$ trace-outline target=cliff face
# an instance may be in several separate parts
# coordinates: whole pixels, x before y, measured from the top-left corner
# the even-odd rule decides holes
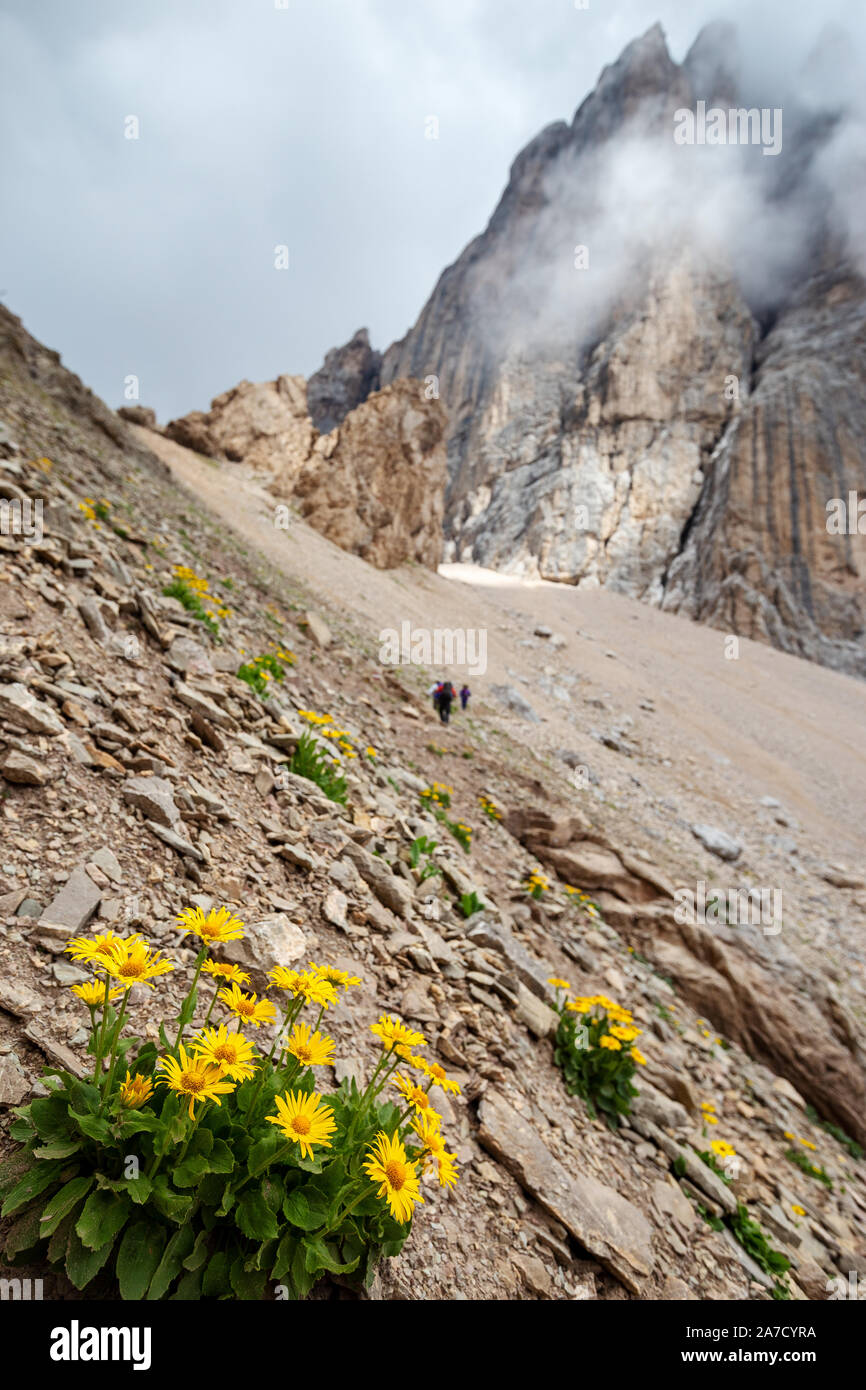
[[[674,112],[698,103],[754,105],[737,90],[735,39],[725,25],[705,29],[681,67],[672,61],[657,25],[608,68],[571,123],[551,124],[519,155],[489,226],[443,274],[411,331],[384,354],[380,379],[435,377],[449,416],[446,557],[583,586],[601,584],[849,670],[866,672],[862,541],[826,533],[826,503],[866,483],[863,428],[863,288],[830,224],[817,168],[838,116],[791,113],[777,158],[756,149],[681,149],[673,140]]]

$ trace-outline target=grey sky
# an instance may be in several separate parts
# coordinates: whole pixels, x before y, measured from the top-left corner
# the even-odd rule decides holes
[[[315,371],[325,352],[365,323],[380,349],[407,331],[441,271],[487,223],[518,149],[549,121],[571,117],[606,63],[658,19],[674,58],[680,60],[702,24],[718,16],[745,20],[772,73],[774,56],[835,18],[863,29],[857,0],[776,0],[591,0],[585,11],[569,0],[293,0],[282,10],[270,0],[1,0],[0,27],[4,216],[0,233],[0,293],[10,309],[111,405],[121,405],[126,374],[140,377],[142,403],[153,405],[162,419],[208,406],[211,397],[241,380]],[[289,271],[273,268],[276,244],[289,246]],[[124,139],[124,119],[133,114],[140,120],[140,139]],[[436,115],[439,140],[425,139],[425,120]]]

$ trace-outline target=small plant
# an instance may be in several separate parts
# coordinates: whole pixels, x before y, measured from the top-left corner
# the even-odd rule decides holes
[[[421,791],[420,796],[427,808],[433,810],[450,808],[453,791],[453,787],[435,782],[431,786]]]
[[[539,870],[534,870],[523,882],[522,886],[531,897],[536,900],[541,900],[544,894],[549,891],[550,885],[549,881]]]
[[[698,1157],[726,1184],[731,1185],[733,1179],[731,1174],[718,1162],[719,1158],[731,1160],[737,1157],[735,1149],[726,1140],[712,1140],[709,1150],[698,1151]]]
[[[829,1134],[842,1146],[846,1148],[851,1157],[858,1161],[863,1157],[863,1150],[859,1143],[848,1136],[840,1127],[829,1121],[821,1119],[812,1105],[807,1105],[806,1110],[807,1115],[810,1120]]]
[[[471,827],[462,822],[453,822],[446,817],[441,817],[443,823],[452,835],[458,842],[467,854],[471,852],[471,844],[473,831]]]
[[[432,857],[438,842],[428,837],[419,837],[413,840],[409,848],[409,855],[411,867],[420,869],[420,878],[422,882],[430,878],[441,874],[441,870]]]
[[[348,793],[346,781],[342,773],[335,769],[337,760],[329,759],[312,734],[307,731],[302,734],[287,766],[291,772],[317,784],[327,798],[339,804],[346,804]]]
[[[567,1093],[581,1095],[593,1117],[600,1111],[609,1128],[616,1129],[619,1115],[629,1115],[632,1098],[639,1093],[632,1083],[637,1065],[645,1065],[645,1059],[633,1042],[643,1031],[634,1025],[631,1013],[607,997],[599,995],[566,1000],[561,994],[571,989],[567,982],[555,978],[551,981],[556,987],[556,1006],[560,1021],[555,1038],[554,1059],[562,1070]]]
[[[438,757],[445,756],[449,751],[444,747],[435,743],[431,742],[425,745],[427,751],[428,751]]]
[[[808,1176],[820,1182],[829,1190],[833,1191],[833,1181],[822,1166],[812,1163],[808,1156],[800,1150],[789,1148],[785,1153],[785,1157]]]
[[[459,908],[464,918],[467,919],[476,913],[485,909],[487,905],[480,899],[474,890],[471,892],[462,894],[459,900]]]
[[[595,918],[600,918],[601,914],[596,904],[587,893],[566,883],[563,887],[565,893],[571,901],[589,916]],[[649,965],[648,960],[645,964]]]
[[[245,682],[264,700],[268,698],[270,684],[273,679],[281,683],[285,678],[284,664],[293,665],[295,660],[294,655],[280,648],[276,654],[265,653],[242,665],[237,672],[238,678]]]
[[[735,1214],[728,1217],[727,1223],[732,1233],[742,1247],[766,1274],[774,1280],[773,1298],[780,1301],[790,1300],[790,1291],[783,1277],[790,1268],[790,1262],[785,1255],[771,1247],[759,1223],[751,1218],[745,1205],[740,1203]]]
[[[174,597],[218,640],[220,633],[217,618],[224,619],[230,615],[231,610],[210,594],[208,580],[200,577],[188,566],[175,566],[173,570],[174,577],[171,583],[163,587],[162,591],[165,596]],[[213,609],[205,608],[206,602],[215,605]]]
[[[478,798],[482,813],[489,819],[495,823],[502,820],[502,813],[500,809],[492,799],[487,796],[482,794]]]
[[[155,984],[175,966],[138,936],[76,937],[65,949],[94,970],[94,979],[72,988],[89,1012],[93,1075],[84,1081],[55,1066],[44,1074],[48,1094],[18,1108],[11,1133],[21,1146],[0,1168],[2,1217],[15,1217],[5,1236],[4,1257],[14,1263],[48,1262],[84,1291],[100,1273],[105,1287],[125,1300],[262,1299],[277,1286],[283,1298],[304,1298],[324,1274],[371,1283],[378,1259],[398,1254],[408,1235],[425,1173],[447,1188],[457,1181],[455,1155],[448,1152],[429,1095],[432,1086],[459,1091],[440,1066],[418,1055],[426,1038],[387,1014],[370,1027],[382,1050],[364,1091],[351,1078],[327,1096],[317,1092],[314,1069],[333,1065],[334,1041],[317,1031],[324,1012],[360,980],[332,967],[311,964],[303,971],[277,966],[268,974],[281,1006],[241,991],[248,978],[238,967],[210,960],[211,948],[244,937],[243,924],[226,908],[182,911],[177,924],[201,939],[192,984],[168,1034],[160,1023],[159,1045],[123,1035],[132,984]],[[183,1044],[196,1012],[200,979],[210,975],[215,987],[203,1025]],[[239,1030],[264,1024],[277,1028],[268,1054]],[[207,1027],[217,1001],[228,1015],[228,1023]],[[308,1007],[317,1015],[312,1026],[301,1018]]]

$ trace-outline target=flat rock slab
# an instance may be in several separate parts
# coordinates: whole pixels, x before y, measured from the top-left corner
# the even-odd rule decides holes
[[[22,683],[17,682],[0,685],[0,718],[15,726],[33,733],[51,736],[62,734],[65,730],[65,726],[53,709],[45,703],[39,701],[33,693]]]
[[[127,781],[122,790],[123,799],[141,811],[146,818],[168,828],[173,828],[181,818],[180,811],[174,801],[174,789],[171,783],[160,777],[134,776]]]
[[[309,933],[305,933],[286,913],[277,913],[245,925],[245,937],[226,943],[222,948],[221,959],[264,976],[267,972],[281,965],[287,967],[293,966],[317,945],[316,938]]]
[[[726,861],[732,862],[739,858],[742,851],[742,846],[724,831],[716,827],[705,824],[696,824],[691,826],[692,833],[710,851]]]
[[[98,909],[102,896],[102,891],[81,865],[71,872],[70,877],[47,907],[39,920],[39,929],[57,934],[68,933],[72,935],[84,928]]]
[[[529,1122],[495,1091],[488,1091],[479,1105],[479,1142],[505,1166],[535,1200],[568,1230],[574,1239],[609,1270],[631,1292],[639,1294],[655,1263],[651,1245],[652,1228],[641,1212],[626,1199],[588,1174],[571,1174],[553,1157]]]
[[[83,1079],[92,1073],[92,1063],[90,1068],[83,1062],[68,1048],[54,1039],[35,1022],[31,1022],[24,1031],[24,1036],[42,1051],[53,1065],[70,1072],[78,1078]]]
[[[0,774],[7,782],[27,786],[45,786],[51,779],[51,774],[44,764],[16,749],[10,748],[0,759]]]

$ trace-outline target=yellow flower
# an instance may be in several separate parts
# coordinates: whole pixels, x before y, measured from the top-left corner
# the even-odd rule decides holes
[[[335,985],[339,985],[345,988],[352,986],[360,986],[363,980],[331,965],[319,966],[311,961],[309,965],[309,971],[317,973],[322,979]]]
[[[456,1155],[447,1152],[444,1150],[430,1155],[436,1168],[439,1182],[442,1187],[450,1187],[456,1185],[457,1180],[456,1161]]]
[[[566,1008],[571,1011],[583,1014],[591,1008],[593,1002],[591,998],[581,996],[567,1002]]]
[[[330,1136],[337,1132],[332,1109],[322,1104],[321,1097],[314,1092],[310,1094],[287,1092],[284,1097],[274,1097],[278,1115],[265,1117],[268,1121],[278,1126],[286,1138],[299,1144],[302,1157],[313,1157],[313,1144],[328,1148],[332,1147]]]
[[[329,1005],[337,1003],[337,995],[333,985],[329,981],[313,970],[301,972],[282,967],[277,967],[268,973],[268,977],[275,987],[289,991],[295,998],[302,997],[309,1003],[317,1004],[326,1009]]]
[[[184,1097],[189,1096],[189,1116],[194,1119],[194,1102],[212,1100],[219,1106],[219,1095],[231,1093],[235,1088],[234,1083],[224,1081],[221,1067],[206,1062],[203,1058],[189,1057],[181,1043],[179,1050],[179,1061],[171,1056],[160,1058],[156,1065],[158,1071],[164,1072],[164,1076],[158,1078],[157,1084],[163,1084]]]
[[[790,1131],[784,1131],[784,1137],[789,1140],[794,1140],[794,1134]]]
[[[796,1204],[792,1204],[791,1209],[796,1216],[801,1217],[806,1215],[805,1209],[801,1206]]]
[[[705,1112],[715,1112],[716,1107],[713,1103],[706,1101],[701,1102],[701,1109]]]
[[[199,906],[184,909],[175,919],[184,933],[193,932],[206,943],[226,942],[244,937],[243,923],[232,914],[231,909],[225,906],[218,909],[211,909],[206,915]]]
[[[108,973],[127,989],[138,983],[144,983],[153,989],[152,980],[175,969],[174,965],[164,958],[159,958],[159,951],[149,950],[144,942],[140,940],[133,944],[123,943],[115,945],[105,963]]]
[[[445,1147],[445,1141],[440,1130],[440,1118],[436,1112],[431,1109],[427,1113],[414,1116],[411,1122],[413,1129],[420,1139],[425,1150],[432,1154],[443,1151]]]
[[[714,1125],[718,1124],[718,1118],[712,1114],[706,1113],[704,1115],[704,1119],[707,1124]]]
[[[76,937],[69,941],[64,949],[71,955],[72,959],[86,962],[96,969],[106,967],[107,959],[111,957],[116,947],[128,949],[143,939],[137,934],[127,938],[123,938],[110,931],[92,938]]]
[[[405,1077],[398,1073],[392,1080],[392,1084],[398,1088],[405,1099],[413,1107],[417,1113],[427,1113],[433,1109],[427,1092],[413,1083],[411,1079]]]
[[[712,1140],[710,1146],[712,1152],[718,1156],[723,1157],[731,1157],[736,1156],[736,1150],[727,1141],[721,1140]]]
[[[571,987],[569,982],[558,977],[549,977],[548,983],[559,989],[570,990]]]
[[[603,1035],[599,1040],[599,1045],[607,1050],[618,1051],[622,1050],[622,1045],[619,1040],[609,1035]]]
[[[817,1145],[806,1139],[800,1137],[799,1142],[804,1146],[813,1151],[817,1150]]]
[[[380,1040],[385,1051],[397,1050],[400,1056],[406,1057],[411,1047],[426,1046],[426,1040],[421,1034],[416,1032],[400,1021],[387,1014],[383,1014],[375,1025],[371,1025],[371,1030]]]
[[[79,984],[71,985],[71,991],[81,999],[89,1007],[99,1007],[104,1003],[106,994],[105,983],[98,979]],[[124,991],[119,987],[114,987],[109,990],[109,1001]]]
[[[433,1084],[440,1087],[447,1093],[460,1094],[460,1087],[457,1082],[449,1078],[443,1068],[438,1063],[428,1063],[426,1059],[409,1056],[405,1059],[412,1065],[423,1072],[432,1080]]]
[[[376,749],[371,746],[367,746],[366,750],[366,755],[371,758],[375,758],[377,755]]]
[[[331,1056],[335,1045],[333,1040],[324,1036],[317,1031],[311,1034],[309,1024],[299,1023],[294,1026],[285,1050],[306,1066],[324,1065],[333,1066],[335,1061]]]
[[[125,1080],[121,1083],[118,1094],[123,1107],[133,1109],[138,1108],[146,1102],[153,1093],[154,1088],[150,1079],[138,1073],[134,1076],[130,1076],[130,1072],[127,1068]]]
[[[236,965],[206,960],[202,967],[202,972],[216,978],[243,985],[249,984],[250,978],[249,974]]]
[[[634,1047],[630,1049],[630,1054],[633,1060],[639,1065],[647,1065],[647,1060],[643,1055],[638,1048]]]
[[[415,1164],[407,1159],[405,1150],[396,1130],[390,1139],[384,1131],[379,1132],[363,1166],[372,1182],[379,1184],[377,1195],[386,1198],[392,1215],[401,1223],[410,1220],[415,1204],[424,1202],[420,1193],[419,1180]]]
[[[236,1081],[245,1081],[255,1074],[257,1056],[251,1043],[240,1032],[229,1033],[224,1023],[217,1028],[212,1027],[203,1029],[191,1042],[191,1051],[200,1059],[220,1067],[221,1071]]]
[[[632,1026],[625,1026],[616,1024],[611,1027],[610,1031],[613,1036],[623,1042],[631,1042],[642,1033],[642,1030]]]
[[[262,1022],[269,1023],[276,1021],[277,1012],[273,1003],[268,1000],[257,1001],[257,994],[244,994],[235,983],[218,991],[218,998],[238,1017],[248,1023],[252,1023],[258,1028]]]

